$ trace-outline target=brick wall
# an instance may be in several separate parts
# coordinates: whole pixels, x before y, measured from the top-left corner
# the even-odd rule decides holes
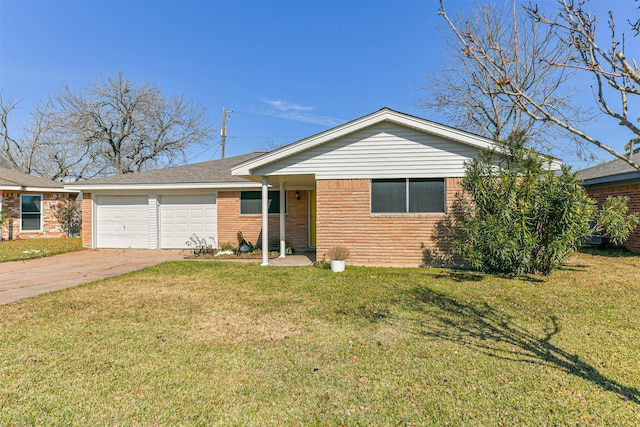
[[[587,192],[589,196],[597,200],[599,206],[603,205],[607,197],[612,196],[625,196],[629,198],[628,203],[629,213],[635,213],[640,217],[640,183],[635,184],[613,185],[613,186],[594,188],[588,188]],[[636,252],[640,252],[640,227],[637,227],[632,233],[630,237],[625,244],[626,248]]]
[[[235,191],[231,192],[219,192],[217,200],[218,218],[218,245],[229,243],[237,247],[237,232],[242,230],[245,240],[256,244],[261,239],[262,225],[262,215],[240,215],[240,192]],[[287,191],[288,212],[285,219],[285,231],[287,244],[297,250],[304,250],[308,248],[308,191],[299,191],[300,199],[296,200],[294,191]],[[273,245],[279,244],[280,222],[279,215],[269,215],[269,242]]]
[[[82,219],[81,236],[83,247],[92,248],[92,218],[92,193],[82,193]]]
[[[370,179],[360,180],[318,180],[316,184],[317,190],[317,259],[322,259],[330,248],[339,245],[347,247],[351,253],[348,263],[354,265],[383,266],[419,266],[425,264],[425,253],[429,251],[436,254],[442,253],[434,238],[437,223],[444,218],[445,214],[371,214],[370,209]],[[460,191],[460,178],[448,178],[446,182],[447,196],[447,206],[451,206],[456,193]]]
[[[33,238],[57,238],[65,236],[64,232],[59,222],[53,215],[51,208],[60,198],[66,197],[65,193],[44,193],[42,202],[43,226],[43,230],[34,232],[30,231],[25,232],[21,232],[20,227],[20,214],[21,192],[4,192],[2,202],[2,208],[5,212],[7,219],[2,228],[2,239],[7,240]]]

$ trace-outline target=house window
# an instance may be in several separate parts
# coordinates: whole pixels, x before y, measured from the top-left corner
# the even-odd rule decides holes
[[[41,231],[42,217],[42,195],[21,195],[21,231]]]
[[[402,178],[400,179],[373,179],[371,182],[371,213],[445,213],[445,180],[442,178]]]
[[[243,215],[258,215],[262,213],[262,195],[261,191],[242,191],[240,197],[240,213]],[[280,214],[280,191],[268,191],[268,214]],[[286,199],[285,199],[285,214],[287,210]]]

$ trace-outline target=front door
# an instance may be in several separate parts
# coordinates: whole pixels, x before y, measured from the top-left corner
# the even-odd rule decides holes
[[[312,190],[309,193],[309,237],[310,247],[315,248],[316,244],[316,191]]]

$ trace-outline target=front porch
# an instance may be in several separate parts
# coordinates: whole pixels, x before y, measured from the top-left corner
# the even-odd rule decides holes
[[[312,266],[316,259],[316,251],[305,251],[307,252],[296,253],[282,257],[275,258],[270,260],[270,265],[275,266]]]

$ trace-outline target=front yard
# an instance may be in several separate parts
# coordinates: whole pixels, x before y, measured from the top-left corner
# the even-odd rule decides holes
[[[82,244],[81,240],[78,236],[77,238],[46,238],[28,239],[0,241],[0,262],[12,261],[25,259],[42,257],[80,250],[82,249]]]
[[[350,267],[342,274],[311,267],[261,267],[256,264],[184,261],[172,263],[0,307],[0,425],[118,425],[123,426],[214,425],[640,425],[640,305],[639,256],[608,256],[600,254],[577,254],[565,269],[547,277],[511,279],[444,269],[383,269]]]

